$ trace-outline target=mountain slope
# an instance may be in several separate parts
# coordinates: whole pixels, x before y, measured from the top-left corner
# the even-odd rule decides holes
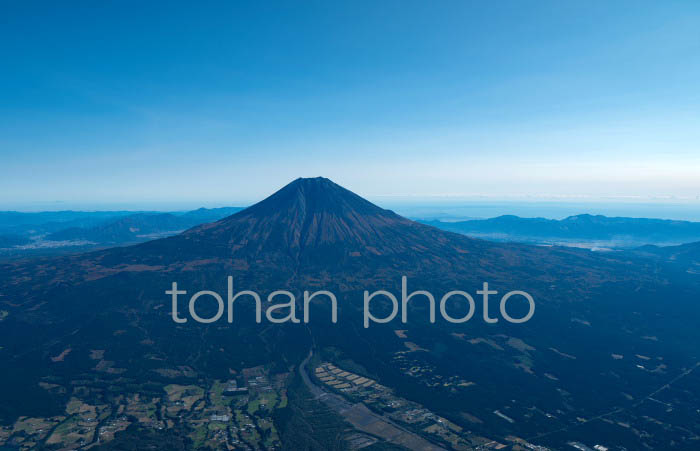
[[[450,236],[397,215],[391,211],[382,209],[325,178],[297,179],[264,200],[232,216],[215,223],[207,224],[189,231],[173,241],[187,240],[205,247],[210,243],[225,244],[227,248],[218,251],[226,254],[250,256],[283,254],[293,262],[326,265],[330,259],[345,259],[353,257],[384,256],[420,252],[440,253],[447,250],[454,251],[459,242],[469,242],[473,244],[471,240],[454,241],[455,236]]]

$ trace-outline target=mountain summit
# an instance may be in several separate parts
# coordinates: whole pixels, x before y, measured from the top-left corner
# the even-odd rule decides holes
[[[278,212],[281,208],[297,211],[305,215],[315,215],[322,214],[340,216],[356,214],[367,215],[386,215],[391,213],[373,204],[365,199],[324,177],[317,177],[313,178],[299,178],[291,182],[264,200],[252,206],[247,210],[249,214],[268,215]]]
[[[228,244],[233,252],[244,249],[247,255],[283,251],[296,258],[305,252],[314,252],[316,258],[322,253],[340,255],[377,255],[405,251],[420,245],[428,236],[431,248],[439,242],[438,236],[445,235],[432,228],[416,223],[377,206],[326,178],[318,177],[296,179],[262,201],[240,212],[215,223],[204,225],[187,232],[184,236],[194,240]]]

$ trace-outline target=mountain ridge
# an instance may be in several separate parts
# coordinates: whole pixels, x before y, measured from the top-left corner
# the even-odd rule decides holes
[[[581,214],[568,217],[560,220],[541,218],[525,218],[512,215],[504,215],[493,218],[451,222],[435,221],[422,221],[425,223],[442,229],[471,236],[500,241],[511,241],[528,242],[541,244],[571,241],[579,240],[604,241],[613,246],[631,248],[646,244],[673,245],[696,241],[700,241],[700,222],[643,218],[611,217],[600,215]]]

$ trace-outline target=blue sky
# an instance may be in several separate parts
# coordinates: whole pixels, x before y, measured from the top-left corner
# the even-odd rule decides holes
[[[445,198],[642,200],[698,202],[700,185],[700,3],[695,1],[583,1],[417,2],[412,1],[284,2],[4,2],[0,14],[0,206],[20,208],[40,202],[58,202],[62,205],[166,203],[239,204],[258,199],[298,176],[326,176],[372,199],[436,199]]]

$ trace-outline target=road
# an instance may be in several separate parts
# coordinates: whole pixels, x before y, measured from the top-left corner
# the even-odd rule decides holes
[[[299,367],[299,373],[307,387],[315,398],[323,402],[333,410],[337,412],[357,429],[363,432],[380,437],[388,441],[416,451],[445,451],[445,449],[428,441],[417,434],[398,425],[387,418],[371,411],[362,403],[352,403],[340,396],[327,391],[313,382],[306,371],[306,367],[313,354],[312,349]]]

